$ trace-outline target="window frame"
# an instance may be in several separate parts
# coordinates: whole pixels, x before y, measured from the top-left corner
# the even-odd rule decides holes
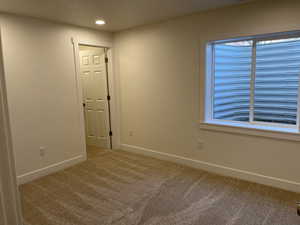
[[[263,41],[283,39],[294,38],[300,38],[300,31],[291,31],[289,32],[284,32],[251,36],[226,39],[221,40],[209,41],[207,42],[206,47],[205,57],[206,61],[205,63],[206,67],[205,76],[205,89],[204,120],[204,124],[209,124],[225,126],[248,128],[260,129],[269,131],[295,133],[300,133],[300,80],[299,78],[298,90],[297,113],[296,125],[288,124],[284,124],[258,121],[254,121],[254,105],[255,93],[254,95],[256,72],[256,47],[257,42]],[[253,41],[252,46],[252,52],[250,89],[250,93],[249,122],[227,120],[217,119],[214,118],[214,108],[215,74],[215,52],[214,48],[216,44],[219,44],[231,42],[237,42],[239,41]]]

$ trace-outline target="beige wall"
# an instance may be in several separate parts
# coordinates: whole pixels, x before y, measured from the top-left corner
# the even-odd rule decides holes
[[[72,158],[85,155],[84,148],[84,140],[80,135],[79,111],[78,110],[76,88],[73,48],[71,41],[71,37],[86,42],[111,42],[111,34],[97,31],[52,23],[40,20],[1,14],[0,17],[2,34],[5,72],[7,85],[9,108],[12,132],[13,144],[17,168],[17,175],[23,175]],[[46,146],[46,153],[45,157],[40,157],[39,146]]]
[[[300,183],[300,143],[291,141],[279,140],[267,138],[200,130],[198,122],[203,115],[203,107],[205,60],[205,44],[208,40],[212,40],[266,33],[287,31],[300,29],[300,0],[270,1],[266,0],[205,12],[168,21],[153,25],[145,26],[115,34],[114,38],[115,54],[115,70],[119,78],[121,111],[121,143],[150,149],[161,152],[168,153],[232,168]],[[204,142],[202,150],[198,149],[197,142],[198,138]],[[132,131],[133,135],[128,134]]]

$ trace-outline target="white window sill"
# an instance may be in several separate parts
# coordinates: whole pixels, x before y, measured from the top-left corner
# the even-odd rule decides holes
[[[240,124],[232,122],[214,121],[207,121],[203,122],[200,122],[200,128],[204,130],[208,130],[221,132],[234,133],[245,135],[256,136],[260,136],[269,138],[282,139],[294,141],[300,141],[300,134],[298,130],[294,128],[278,127],[272,127],[260,125],[246,124]]]

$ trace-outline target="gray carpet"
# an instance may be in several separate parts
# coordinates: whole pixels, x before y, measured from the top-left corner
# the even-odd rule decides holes
[[[300,217],[296,216],[295,202],[300,199],[300,195],[293,193],[256,184],[216,175],[167,162],[120,151],[115,152],[91,149],[87,161],[76,166],[21,186],[22,200],[25,224],[30,225],[295,225],[300,224]]]

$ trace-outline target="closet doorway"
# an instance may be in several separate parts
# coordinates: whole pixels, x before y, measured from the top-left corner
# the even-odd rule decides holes
[[[112,149],[111,115],[110,94],[108,74],[108,63],[107,48],[89,46],[85,45],[79,45],[80,74],[80,80],[82,91],[82,105],[84,114],[86,141],[87,145],[102,148],[108,148]]]

